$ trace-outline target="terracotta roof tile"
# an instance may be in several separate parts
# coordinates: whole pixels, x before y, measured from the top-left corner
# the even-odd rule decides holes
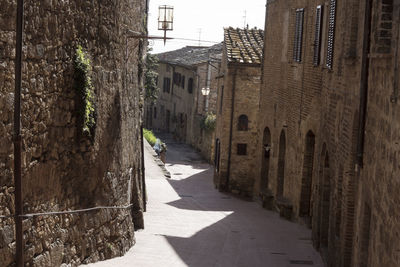
[[[156,54],[160,61],[190,66],[202,63],[207,61],[211,58],[216,59],[220,59],[222,55],[222,43],[220,43],[209,47],[205,47],[187,46],[177,50]]]
[[[263,49],[264,41],[264,31],[256,28],[250,29],[242,29],[229,27],[224,29],[224,41],[226,49],[227,54],[228,62],[234,62],[256,64],[260,64],[262,60]]]

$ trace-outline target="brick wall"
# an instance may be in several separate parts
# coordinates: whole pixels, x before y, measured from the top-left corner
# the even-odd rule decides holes
[[[385,201],[375,192],[378,184],[383,188],[394,185],[391,178],[397,176],[391,166],[397,165],[389,158],[394,158],[398,149],[393,138],[395,109],[390,102],[390,95],[396,93],[392,83],[396,81],[395,75],[387,69],[394,69],[396,65],[393,56],[385,56],[383,51],[372,54],[369,89],[368,102],[365,158],[371,160],[363,166],[361,173],[357,173],[356,157],[359,125],[360,87],[363,32],[365,4],[361,4],[357,1],[336,1],[336,19],[335,23],[332,70],[325,66],[328,46],[327,40],[330,8],[330,1],[268,1],[263,72],[263,82],[260,95],[259,133],[263,133],[267,127],[271,136],[271,148],[268,172],[269,190],[275,195],[277,190],[278,176],[279,140],[282,130],[286,136],[286,145],[283,195],[293,208],[292,218],[298,222],[308,224],[312,227],[314,244],[322,251],[324,256],[332,266],[358,266],[359,251],[357,242],[360,229],[362,213],[362,203],[367,202],[372,214],[371,231],[378,231],[376,227],[389,230],[372,234],[369,249],[369,263],[373,266],[393,266],[398,256],[395,252],[396,242],[390,239],[388,233],[397,234],[399,225],[390,220],[396,213],[386,214],[381,211],[390,210],[397,198],[395,194],[386,194]],[[391,54],[395,53],[394,42],[388,43],[389,28],[390,8],[398,13],[398,6],[390,1],[373,1],[372,32],[373,42],[371,46],[372,51],[381,50],[384,44],[391,48]],[[311,183],[311,221],[300,213],[301,198],[305,196],[305,175],[310,176],[307,162],[309,155],[307,147],[307,135],[310,131],[315,137],[315,141]],[[300,63],[293,61],[293,50],[296,10],[304,8],[302,59]],[[316,23],[316,8],[319,4],[323,6],[320,65],[313,64]],[[261,175],[266,175],[260,164],[260,173],[256,182],[256,194],[260,192]],[[261,146],[258,152],[258,158],[261,165],[264,152]],[[384,149],[387,160],[380,160],[378,148],[382,155]],[[377,248],[381,243],[386,249],[386,253]],[[329,184],[329,194],[323,192]],[[380,182],[376,180],[378,170]],[[323,181],[329,176],[329,183]],[[258,142],[263,142],[261,134]],[[390,180],[381,180],[386,176]],[[374,226],[375,217],[378,225]],[[383,253],[386,257],[378,257]],[[376,166],[388,166],[380,168]]]
[[[243,196],[250,197],[253,195],[254,180],[256,175],[255,171],[258,164],[255,160],[258,138],[257,118],[258,110],[261,70],[260,66],[256,64],[252,65],[227,63],[225,53],[223,53],[221,69],[220,73],[225,75],[218,80],[217,115],[217,120],[216,139],[220,140],[221,144],[220,153],[219,170],[215,173],[214,178],[217,187]],[[248,130],[238,130],[239,117],[242,115],[247,116],[248,122]],[[245,155],[238,155],[238,144],[246,145],[246,151]],[[234,97],[233,110],[232,133],[231,148],[230,145],[230,136],[232,101],[232,97]],[[229,180],[228,182],[228,171],[229,161],[230,159]],[[231,156],[229,160],[229,150],[231,150]]]

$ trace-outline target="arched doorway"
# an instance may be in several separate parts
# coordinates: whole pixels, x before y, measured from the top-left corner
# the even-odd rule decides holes
[[[310,203],[311,205],[312,184],[313,164],[314,160],[315,140],[315,136],[311,130],[307,134],[305,142],[305,148],[303,164],[302,179],[302,183],[300,201],[299,216],[304,218],[307,225],[311,228],[311,208]]]
[[[286,139],[284,130],[281,131],[279,142],[279,149],[278,164],[277,183],[277,197],[282,197],[284,192],[284,177],[285,161],[286,143]]]
[[[218,172],[219,172],[220,158],[220,140],[218,139],[216,139],[215,144],[215,148],[214,161],[215,171]]]
[[[260,188],[260,192],[266,192],[268,188],[268,182],[269,168],[270,160],[271,140],[271,136],[270,131],[267,126],[264,130],[263,138],[262,155],[261,171]]]
[[[322,157],[320,172],[320,228],[319,245],[321,250],[325,250],[328,248],[329,242],[330,216],[330,209],[331,187],[331,183],[329,159],[329,155],[327,150]]]

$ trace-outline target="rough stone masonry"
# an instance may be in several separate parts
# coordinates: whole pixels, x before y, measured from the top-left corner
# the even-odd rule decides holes
[[[134,244],[134,229],[143,227],[140,141],[142,70],[141,63],[146,48],[143,40],[127,37],[127,29],[142,33],[146,28],[146,12],[147,4],[145,0],[97,1],[66,0],[62,1],[48,0],[40,1],[26,0],[25,4],[23,57],[22,104],[22,118],[23,151],[22,156],[24,213],[34,213],[83,209],[98,206],[123,206],[132,203],[133,207],[126,209],[105,209],[75,214],[34,216],[24,220],[25,266],[75,266],[121,255]],[[15,32],[16,1],[0,0],[1,11],[0,16],[0,216],[14,215],[13,147],[12,140],[14,84]],[[86,56],[90,59],[91,75],[96,122],[91,136],[80,132],[77,93],[74,87],[74,60],[78,45],[82,46]],[[0,218],[0,266],[13,266],[15,254],[14,218]]]

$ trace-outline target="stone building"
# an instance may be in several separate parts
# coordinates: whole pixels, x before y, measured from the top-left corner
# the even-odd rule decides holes
[[[159,87],[157,99],[154,104],[147,105],[146,109],[147,113],[146,117],[147,121],[148,127],[156,131],[172,133],[176,139],[184,142],[186,141],[192,120],[191,120],[194,102],[194,93],[196,77],[195,70],[191,67],[180,63],[168,62],[160,58],[158,68],[158,81],[157,83]]]
[[[146,103],[146,126],[156,131],[170,132],[174,134],[178,140],[185,142],[192,145],[200,151],[206,159],[210,160],[212,157],[212,151],[214,131],[204,131],[201,127],[201,122],[207,113],[215,114],[216,98],[216,77],[218,74],[219,63],[221,58],[221,43],[210,47],[188,46],[180,49],[159,54],[158,81],[159,91],[156,103]],[[207,96],[202,96],[201,89],[206,87],[210,87],[210,94]]]
[[[309,226],[312,230],[313,243],[320,251],[328,266],[400,266],[399,240],[400,232],[400,213],[396,207],[399,202],[399,137],[398,77],[400,25],[399,20],[400,1],[394,0],[349,1],[285,0],[267,1],[266,28],[262,83],[260,95],[259,136],[257,159],[260,165],[254,192],[267,207],[276,207],[282,215]]]
[[[134,230],[143,227],[142,163],[140,127],[142,116],[139,104],[142,85],[141,62],[146,50],[146,41],[129,37],[128,31],[145,32],[146,1],[71,1],[25,1],[25,15],[22,86],[22,134],[23,140],[22,165],[24,214],[78,210],[102,206],[121,208],[99,209],[86,212],[46,215],[32,215],[24,219],[25,266],[74,266],[122,255],[135,243]],[[16,1],[0,1],[0,229],[0,266],[13,266],[15,254],[14,210],[13,151],[12,138],[14,85],[15,32]],[[82,85],[78,72],[88,81],[90,74],[82,74],[82,66],[87,70],[91,69],[91,88]],[[82,102],[82,87],[93,95],[86,102]],[[82,108],[93,116],[89,126]]]
[[[195,98],[196,105],[194,106],[195,110],[193,117],[193,124],[190,144],[200,151],[200,152],[207,161],[211,162],[214,156],[215,125],[214,129],[205,127],[204,121],[207,117],[211,117],[215,118],[216,112],[217,86],[219,72],[222,54],[222,44],[220,43],[197,51],[197,59],[194,63],[196,70],[198,81],[198,88]],[[209,95],[205,96],[201,93],[203,88],[210,88]]]
[[[254,160],[258,151],[257,147],[258,135],[257,119],[259,108],[259,95],[261,80],[261,68],[264,31],[257,29],[244,29],[224,28],[224,40],[223,53],[220,71],[218,78],[217,119],[215,146],[215,170],[214,177],[215,185],[222,190],[227,190],[248,197],[252,196],[258,163]]]

